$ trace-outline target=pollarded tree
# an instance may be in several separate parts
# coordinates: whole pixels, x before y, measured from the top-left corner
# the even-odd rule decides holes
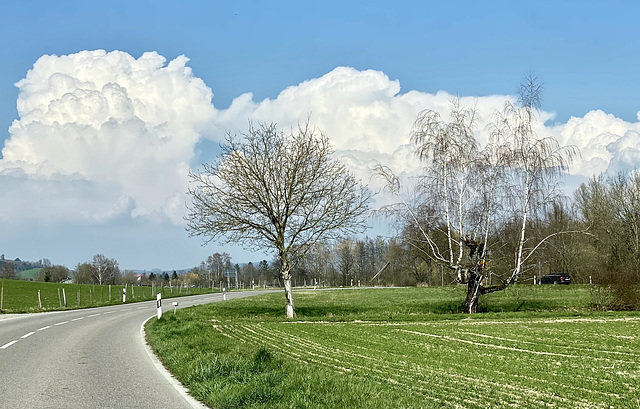
[[[418,155],[425,165],[425,173],[414,201],[402,196],[398,178],[385,166],[377,166],[377,173],[386,179],[387,186],[402,199],[400,214],[404,214],[406,223],[412,225],[409,243],[429,258],[448,267],[455,273],[458,283],[468,285],[464,309],[470,313],[476,312],[480,295],[503,290],[518,280],[531,256],[541,243],[528,244],[530,220],[542,212],[546,206],[554,202],[557,182],[575,153],[574,149],[560,147],[552,137],[539,138],[534,132],[535,112],[539,105],[541,88],[531,76],[521,86],[519,104],[506,103],[503,111],[495,113],[491,127],[491,141],[482,148],[476,137],[476,110],[461,106],[458,100],[453,100],[449,119],[443,118],[438,112],[427,110],[420,113],[412,129],[412,139]],[[515,223],[518,227],[513,258],[508,264],[508,272],[499,284],[486,286],[491,246],[499,245],[499,230],[502,223]]]
[[[338,160],[332,158],[333,152],[326,134],[310,126],[308,122],[287,134],[278,131],[275,124],[254,126],[250,122],[248,132],[239,138],[229,134],[221,148],[221,153],[213,163],[203,165],[203,170],[189,174],[194,185],[188,190],[193,200],[187,220],[187,229],[192,236],[203,236],[206,243],[214,240],[224,243],[238,243],[249,249],[264,249],[266,245],[276,251],[280,265],[280,275],[284,282],[286,303],[286,317],[296,317],[291,288],[292,266],[314,243],[360,232],[366,227],[364,217],[367,212],[370,194]]]

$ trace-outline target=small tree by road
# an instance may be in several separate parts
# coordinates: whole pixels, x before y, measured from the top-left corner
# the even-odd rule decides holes
[[[251,250],[270,248],[276,252],[280,265],[280,277],[284,281],[287,317],[296,317],[292,293],[292,266],[314,243],[360,232],[366,227],[364,217],[367,212],[370,194],[338,160],[332,158],[333,152],[326,134],[310,126],[308,121],[287,134],[277,129],[276,124],[254,126],[250,122],[247,134],[228,135],[219,155],[213,163],[204,164],[202,171],[190,173],[192,184],[189,190],[192,200],[187,221],[187,229],[191,236],[202,236],[206,244],[213,240],[223,243],[237,243]]]

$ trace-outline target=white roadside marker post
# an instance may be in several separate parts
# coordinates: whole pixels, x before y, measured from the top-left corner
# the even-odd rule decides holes
[[[122,292],[122,302],[125,303],[126,301],[126,287],[123,287]]]
[[[156,301],[157,311],[157,319],[161,319],[162,315],[162,297],[161,293],[157,293]]]
[[[174,308],[174,315],[175,315],[177,308],[177,306],[180,304],[177,302],[173,302],[172,304]]]
[[[223,288],[223,300],[226,301],[226,288]]]

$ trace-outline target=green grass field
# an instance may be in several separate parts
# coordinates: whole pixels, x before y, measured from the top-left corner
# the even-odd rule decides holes
[[[483,299],[483,312],[472,316],[456,313],[456,306],[462,302],[465,290],[458,288],[368,289],[294,292],[298,319],[284,320],[284,295],[279,293],[185,309],[147,323],[147,338],[166,366],[187,386],[195,397],[216,408],[334,408],[355,407],[378,408],[507,408],[640,408],[640,313],[612,313],[591,311],[589,286],[521,286]]]
[[[17,280],[0,280],[2,284],[2,313],[19,313],[58,310],[117,304],[122,303],[122,292],[123,286],[112,285],[110,291],[108,285],[61,284],[57,283],[33,282]],[[127,302],[155,300],[157,292],[162,292],[164,298],[186,295],[206,293],[211,293],[210,289],[157,287],[145,286],[127,286]],[[40,292],[41,309],[38,298],[38,291]],[[66,295],[66,308],[64,302]]]
[[[20,280],[33,280],[37,279],[39,275],[42,268],[34,268],[28,270],[22,271],[18,273],[17,274]]]

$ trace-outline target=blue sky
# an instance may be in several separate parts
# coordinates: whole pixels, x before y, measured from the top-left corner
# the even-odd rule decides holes
[[[45,257],[70,267],[99,253],[118,259],[124,268],[171,269],[192,267],[217,250],[231,251],[236,263],[271,257],[210,245],[203,249],[197,239],[188,239],[180,222],[146,216],[162,213],[153,201],[142,205],[145,195],[136,196],[136,185],[114,177],[105,182],[104,173],[83,167],[49,166],[43,174],[31,148],[41,158],[75,152],[74,160],[82,160],[82,151],[75,151],[72,140],[40,128],[37,135],[25,124],[44,119],[20,115],[15,107],[19,96],[28,102],[40,97],[14,85],[26,77],[29,69],[49,76],[61,67],[42,60],[37,69],[33,67],[42,55],[71,56],[85,50],[120,51],[138,60],[147,51],[164,57],[165,65],[183,55],[190,60],[181,64],[193,70],[188,74],[204,83],[191,85],[206,99],[206,87],[213,93],[211,110],[203,105],[200,117],[170,125],[173,132],[190,141],[183,157],[171,159],[178,170],[184,162],[192,167],[215,154],[213,148],[225,132],[244,127],[249,118],[287,123],[296,121],[281,95],[287,88],[324,128],[337,131],[333,142],[339,152],[348,152],[349,130],[339,128],[328,115],[337,103],[346,111],[355,103],[386,125],[384,118],[407,118],[386,136],[371,133],[357,138],[388,139],[365,157],[392,155],[404,140],[400,135],[414,112],[409,109],[397,115],[398,105],[419,109],[440,91],[449,96],[475,97],[493,107],[492,95],[504,99],[513,94],[524,75],[532,71],[544,84],[543,109],[548,131],[584,149],[584,166],[575,173],[587,176],[584,167],[611,171],[632,166],[635,159],[616,154],[633,148],[638,124],[640,81],[637,68],[640,51],[640,4],[634,1],[535,1],[366,2],[330,1],[311,3],[294,1],[60,1],[3,2],[0,6],[0,148],[13,138],[13,148],[4,150],[0,165],[2,201],[19,203],[2,209],[4,230],[0,237],[0,251],[13,258],[34,259]],[[121,201],[109,208],[109,216],[76,218],[51,211],[49,216],[31,217],[40,210],[19,204],[20,200],[38,201],[43,206],[71,206],[79,201],[51,198],[68,188],[67,198],[79,193],[78,184],[87,187],[81,197],[90,213],[94,202],[86,198],[95,193],[95,201]],[[597,150],[605,133],[619,136],[605,140],[620,149]],[[358,162],[353,171],[362,173],[366,160],[351,151]],[[93,65],[74,59],[90,77]],[[228,109],[233,100],[245,95],[237,110]],[[15,119],[26,127],[8,130]],[[352,71],[336,72],[336,67],[351,67]],[[340,93],[329,93],[334,89],[339,77]],[[182,126],[189,127],[189,132],[176,131]],[[94,63],[105,56],[92,55]],[[380,104],[390,111],[380,114]],[[119,138],[117,129],[108,137]],[[321,93],[325,100],[312,99]],[[68,147],[57,151],[56,144]]]

